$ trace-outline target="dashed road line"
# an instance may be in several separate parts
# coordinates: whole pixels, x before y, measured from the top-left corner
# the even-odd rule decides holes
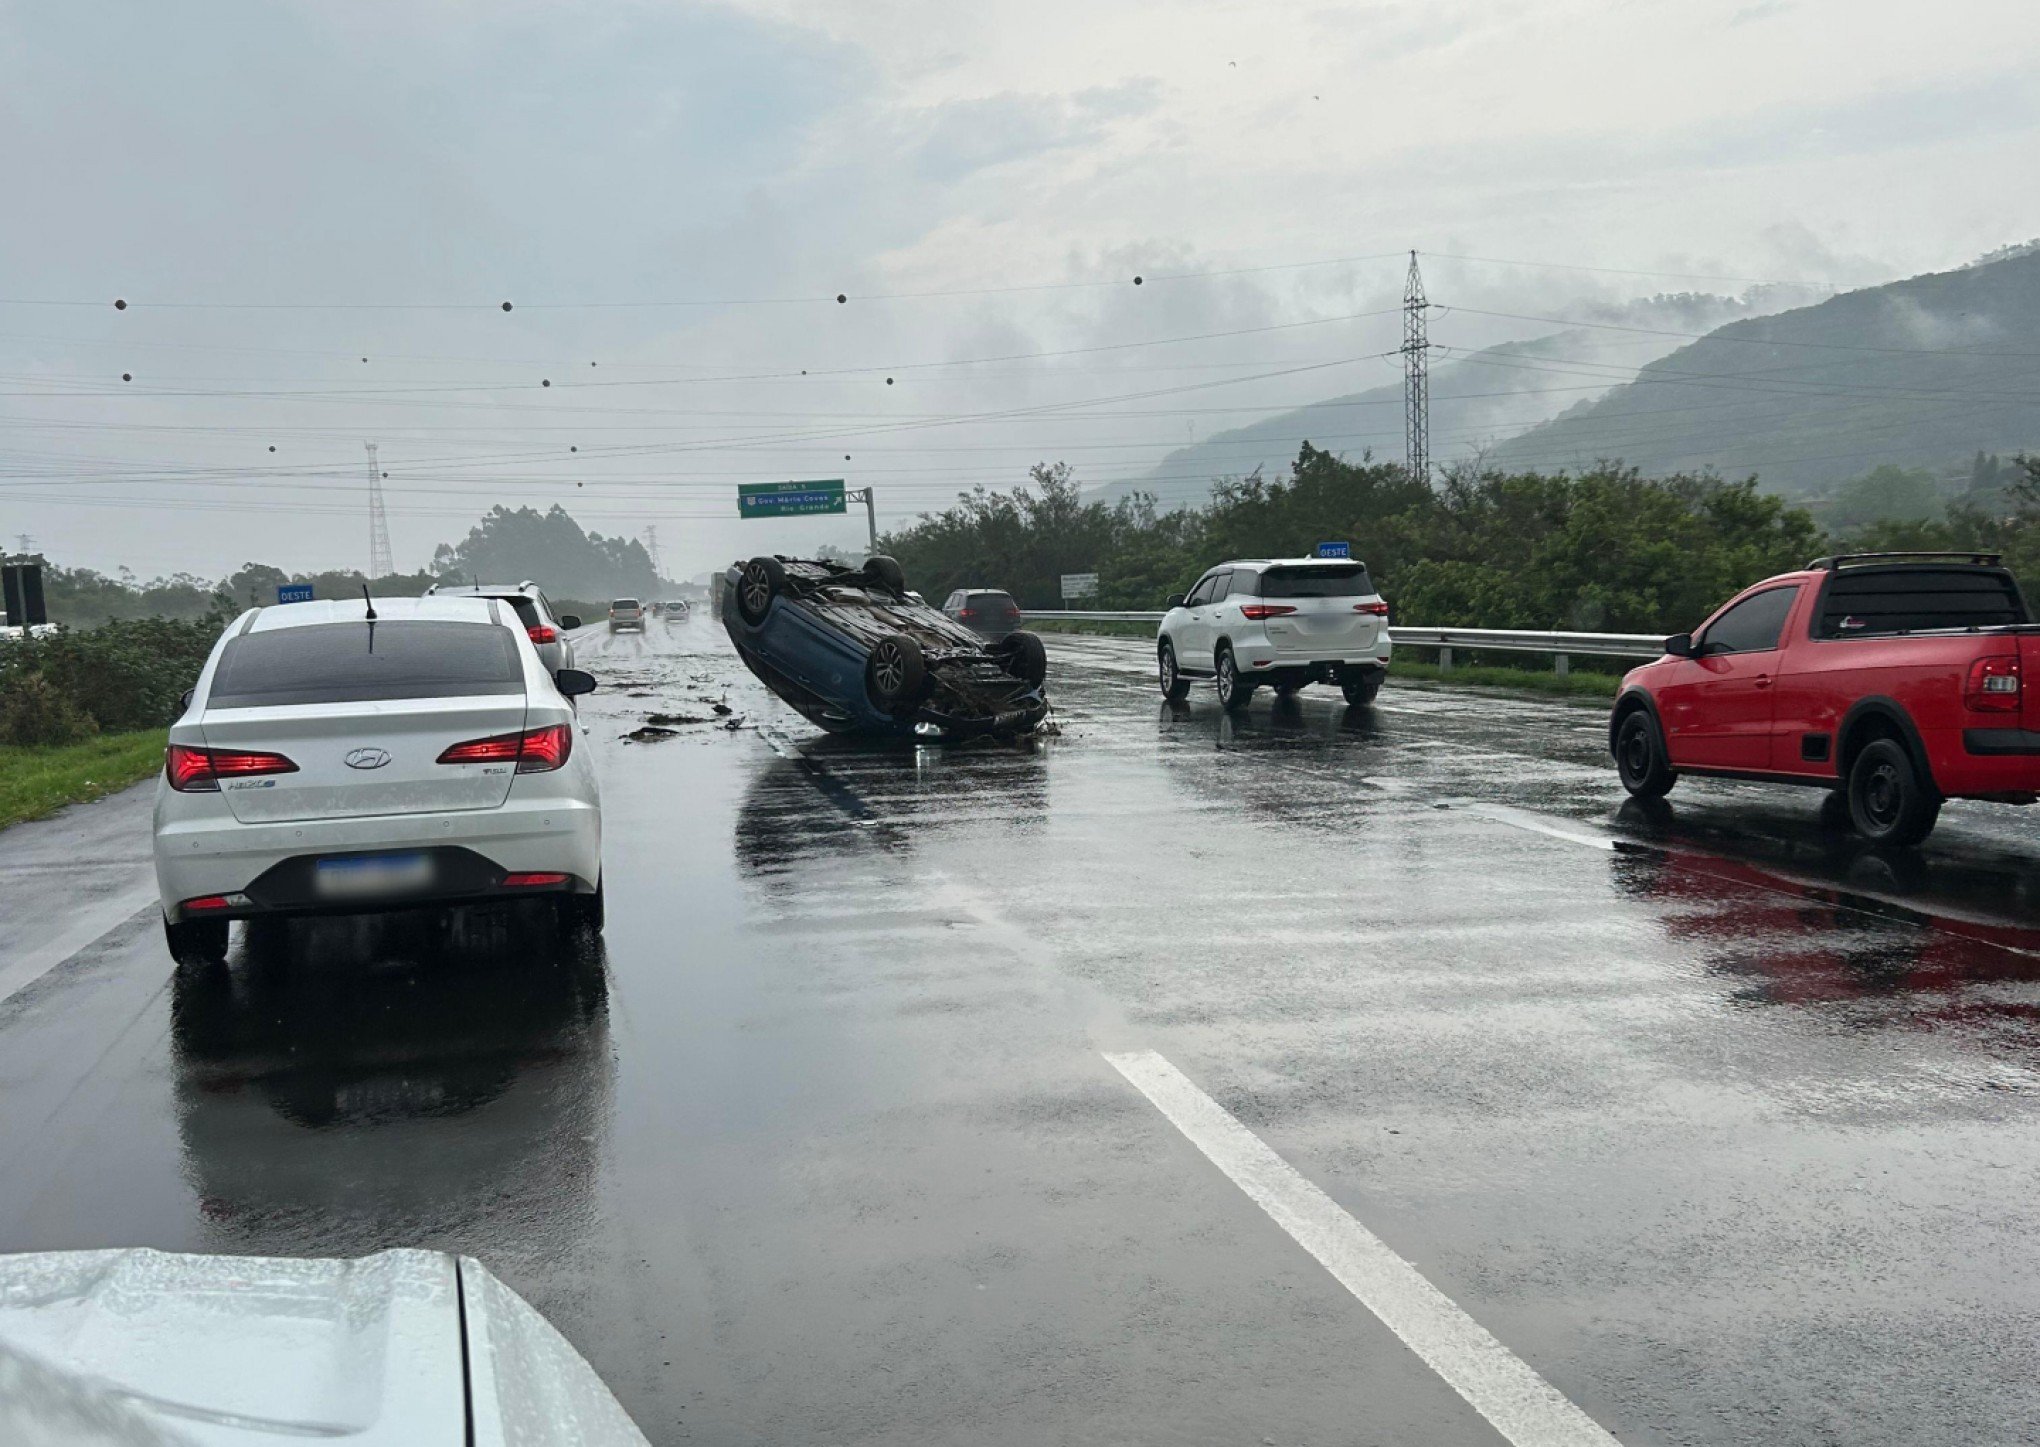
[[[1535,1371],[1165,1059],[1155,1051],[1105,1052],[1105,1059],[1149,1099],[1176,1128],[1515,1447],[1617,1447],[1615,1438]]]

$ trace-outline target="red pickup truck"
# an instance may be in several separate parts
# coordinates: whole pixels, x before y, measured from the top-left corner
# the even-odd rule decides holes
[[[1995,554],[1884,554],[1833,556],[1753,585],[1731,600],[1695,631],[1666,639],[1666,656],[1626,675],[1611,716],[1609,741],[1623,784],[1633,796],[1659,798],[1685,773],[1807,784],[1845,791],[1852,823],[1873,842],[1915,844],[1932,829],[1943,801],[1954,796],[2028,805],[2040,797],[2040,699],[2022,689],[2024,672],[2040,670],[2040,634],[2014,577]]]

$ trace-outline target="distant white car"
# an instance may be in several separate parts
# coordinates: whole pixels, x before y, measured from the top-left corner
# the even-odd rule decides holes
[[[641,632],[645,629],[645,608],[641,600],[634,598],[618,598],[611,601],[608,615],[609,631],[613,633],[623,628],[634,628]]]
[[[1212,677],[1222,706],[1229,711],[1246,708],[1256,687],[1266,684],[1285,697],[1313,682],[1338,682],[1349,704],[1366,705],[1374,700],[1390,666],[1389,608],[1376,591],[1364,563],[1348,559],[1293,558],[1238,560],[1210,569],[1186,595],[1170,599],[1157,636],[1157,665],[1161,693],[1172,702],[1184,699],[1194,677]]]
[[[576,661],[569,633],[582,626],[582,618],[572,614],[560,614],[538,584],[528,580],[518,584],[435,584],[427,589],[425,596],[496,598],[508,603],[517,613],[545,666],[550,670],[576,667]]]
[[[423,1250],[390,1250],[356,1260],[207,1256],[134,1248],[0,1256],[0,1442],[91,1447],[299,1447],[320,1442],[381,1447],[643,1447],[647,1441],[593,1370],[543,1317],[473,1258]]]
[[[171,727],[154,815],[154,857],[168,946],[179,963],[202,964],[225,956],[231,920],[377,911],[548,895],[566,924],[599,929],[602,922],[601,812],[594,769],[582,747],[570,696],[593,690],[596,680],[575,670],[546,671],[515,610],[492,599],[427,597],[365,601],[326,601],[253,609],[232,623],[215,646],[181,717]]]
[[[668,625],[687,621],[691,613],[691,606],[687,599],[671,599],[663,603],[663,617]]]

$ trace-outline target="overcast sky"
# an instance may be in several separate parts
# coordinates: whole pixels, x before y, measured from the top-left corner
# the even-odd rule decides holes
[[[2005,0],[1422,0],[1418,3],[1101,3],[1097,0],[759,0],[730,4],[338,0],[160,5],[0,0],[0,534],[29,534],[55,563],[216,576],[251,558],[295,568],[366,564],[365,439],[379,443],[398,566],[419,567],[493,502],[564,503],[597,531],[657,534],[668,572],[684,576],[750,553],[862,542],[860,519],[737,524],[736,482],[840,476],[877,487],[883,524],[1060,457],[1095,482],[1145,471],[1171,449],[1267,411],[1392,380],[1405,252],[1419,248],[1433,302],[1561,317],[1656,290],[1745,291],[1750,279],[1854,285],[1950,266],[2040,232],[2040,5]],[[1555,328],[1440,311],[1433,339],[1467,347]],[[1325,446],[1400,453],[1396,418],[1330,424]]]

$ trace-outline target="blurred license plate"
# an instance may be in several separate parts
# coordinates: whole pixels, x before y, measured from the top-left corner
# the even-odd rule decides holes
[[[430,885],[433,878],[433,861],[426,854],[396,854],[322,860],[315,865],[315,888],[325,897],[364,897],[411,892]]]

